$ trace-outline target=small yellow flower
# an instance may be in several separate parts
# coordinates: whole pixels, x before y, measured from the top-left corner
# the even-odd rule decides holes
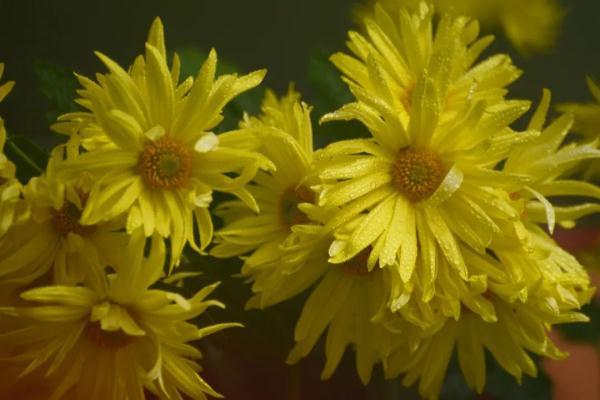
[[[4,152],[7,136],[3,121],[0,117],[0,238],[6,233],[16,219],[20,219],[25,216],[24,203],[20,201],[21,195],[21,185],[15,177],[16,169],[15,165],[7,158]],[[14,82],[10,81],[0,86],[0,102],[8,95],[14,86]],[[4,64],[0,62],[0,79],[4,71]]]
[[[12,353],[4,359],[20,367],[22,376],[37,371],[43,371],[48,378],[58,380],[49,400],[61,399],[62,395],[70,391],[78,397],[93,400],[119,399],[144,400],[146,390],[165,400],[185,396],[195,399],[206,399],[207,395],[220,397],[198,374],[199,366],[196,361],[202,356],[199,350],[188,343],[237,324],[220,324],[198,328],[187,321],[199,316],[210,306],[224,307],[219,301],[205,299],[217,285],[204,287],[188,300],[175,293],[149,288],[162,276],[165,263],[165,247],[161,238],[155,236],[146,259],[144,255],[145,239],[142,231],[133,235],[129,246],[117,250],[124,254],[114,266],[115,273],[97,274],[83,286],[48,286],[31,289],[20,295],[28,303],[23,306],[3,308],[4,312],[20,317],[28,323],[23,328],[0,334],[0,346]],[[103,266],[94,270],[105,271]]]
[[[217,135],[211,131],[222,121],[222,108],[235,96],[258,85],[265,75],[264,69],[244,76],[226,75],[215,78],[216,53],[212,50],[195,80],[190,77],[180,82],[180,66],[178,56],[174,57],[172,67],[168,67],[162,23],[157,18],[150,30],[145,56],[138,56],[128,72],[104,55],[97,53],[110,72],[97,75],[98,82],[79,76],[82,89],[78,103],[89,111],[63,115],[55,127],[58,131],[79,137],[87,152],[71,162],[65,163],[62,172],[66,179],[74,178],[84,171],[91,174],[94,180],[81,221],[89,225],[126,215],[128,233],[141,227],[147,236],[157,233],[171,241],[171,265],[177,265],[186,242],[197,251],[201,251],[212,241],[213,227],[208,207],[212,200],[212,190],[218,190],[234,194],[252,206],[256,205],[244,187],[260,169],[271,168],[269,161],[257,153],[236,147],[248,136],[244,130]],[[196,239],[196,229],[200,235],[200,244]]]
[[[262,108],[263,114],[257,118],[246,118],[241,127],[253,131],[260,143],[256,150],[272,161],[276,169],[271,172],[260,171],[247,190],[256,200],[260,215],[249,209],[243,201],[231,201],[223,203],[216,212],[223,218],[226,224],[216,235],[217,245],[211,250],[211,254],[218,257],[229,257],[250,254],[244,258],[244,266],[242,272],[247,275],[265,270],[267,265],[275,263],[279,266],[282,255],[281,245],[293,243],[296,239],[298,226],[310,224],[311,220],[299,206],[306,203],[311,204],[316,200],[312,188],[318,181],[314,175],[314,155],[310,114],[310,108],[300,101],[300,95],[291,88],[288,94],[279,100],[271,91],[267,92]],[[310,252],[310,246],[305,246],[305,253]]]
[[[7,235],[0,240],[0,282],[22,286],[44,275],[47,271],[51,270],[53,280],[62,284],[77,284],[87,279],[90,272],[82,267],[82,259],[92,259],[99,258],[110,264],[119,254],[113,249],[120,248],[127,240],[127,235],[122,232],[123,222],[115,221],[105,221],[92,225],[82,225],[81,215],[86,203],[92,185],[90,176],[83,174],[78,179],[64,183],[57,179],[56,171],[64,161],[64,149],[61,145],[53,151],[44,175],[32,178],[23,189],[24,198],[29,210],[28,218],[21,223],[10,228]],[[70,151],[69,159],[77,158],[76,151]]]

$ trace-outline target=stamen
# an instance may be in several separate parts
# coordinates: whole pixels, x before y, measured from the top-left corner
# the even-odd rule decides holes
[[[280,219],[283,225],[288,228],[294,225],[305,223],[309,221],[308,217],[298,207],[299,204],[304,203],[314,203],[315,199],[314,193],[308,188],[304,186],[295,187],[290,187],[284,191],[280,199]]]
[[[86,326],[85,331],[88,337],[93,343],[102,348],[117,349],[122,348],[130,344],[135,338],[134,336],[129,336],[121,330],[115,331],[107,331],[102,329],[99,322],[91,322]]]
[[[80,225],[81,211],[75,204],[65,200],[64,205],[58,210],[52,210],[52,224],[55,230],[63,236],[67,236],[69,232],[84,236],[93,232],[95,228],[91,226]],[[86,196],[82,197],[82,204],[85,204]]]
[[[412,202],[418,202],[429,198],[437,189],[443,180],[447,173],[447,169],[437,155],[431,151],[419,149],[405,148],[399,152],[392,169],[393,183],[397,190]]]
[[[192,159],[191,151],[186,147],[171,137],[165,135],[154,141],[147,142],[140,156],[139,165],[140,172],[144,180],[148,186],[154,189],[178,189],[186,186],[191,173]]]

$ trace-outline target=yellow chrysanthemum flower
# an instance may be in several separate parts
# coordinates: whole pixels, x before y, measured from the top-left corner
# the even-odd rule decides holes
[[[349,32],[348,46],[354,56],[341,53],[334,54],[330,59],[344,75],[344,79],[359,102],[369,106],[369,111],[351,104],[336,113],[340,117],[360,112],[363,122],[370,126],[377,123],[383,130],[383,123],[377,119],[376,113],[385,118],[390,136],[395,131],[402,132],[406,126],[410,115],[432,125],[438,120],[445,121],[454,116],[463,117],[472,105],[482,102],[489,104],[501,101],[506,93],[505,87],[521,76],[521,71],[516,68],[506,54],[496,54],[477,64],[478,58],[494,39],[489,36],[478,39],[479,29],[478,22],[469,18],[444,15],[434,30],[433,9],[421,1],[419,9],[413,13],[404,8],[388,14],[380,4],[375,5],[373,16],[362,19],[366,36],[353,31]],[[428,96],[435,92],[439,98],[437,104],[418,104],[424,93]],[[437,114],[432,121],[426,121],[424,115],[418,114],[425,106]],[[395,133],[398,141],[405,139],[400,133]]]
[[[309,222],[308,217],[297,206],[303,203],[313,203],[315,196],[311,188],[317,181],[312,174],[313,168],[313,145],[310,109],[306,104],[300,102],[300,95],[291,88],[288,94],[279,100],[272,92],[268,91],[262,105],[263,114],[258,118],[247,118],[240,124],[243,128],[254,132],[260,143],[257,150],[273,162],[275,170],[271,172],[259,171],[251,185],[247,189],[257,202],[255,209],[260,209],[260,214],[256,214],[242,201],[229,201],[220,205],[216,213],[227,223],[225,227],[217,232],[216,239],[217,245],[211,251],[212,255],[218,257],[230,257],[252,253],[244,259],[244,274],[254,268],[262,269],[261,265],[278,262],[282,254],[280,247],[287,241],[293,241],[293,226]]]
[[[162,399],[179,399],[185,396],[194,399],[206,399],[207,395],[220,397],[198,374],[199,367],[195,360],[201,358],[201,352],[188,343],[237,324],[221,324],[198,328],[187,321],[196,317],[212,306],[224,307],[219,301],[205,299],[217,285],[203,288],[188,300],[177,294],[149,288],[162,276],[165,263],[165,246],[163,240],[155,235],[148,256],[144,257],[145,238],[142,231],[134,234],[128,246],[119,250],[124,254],[113,267],[116,273],[97,274],[83,286],[51,286],[34,288],[21,294],[22,299],[28,302],[27,306],[5,307],[2,311],[26,320],[27,326],[0,335],[0,346],[13,354],[4,359],[20,366],[22,376],[41,369],[47,377],[58,381],[49,400],[60,399],[66,393],[92,400],[119,399],[144,400],[146,390]],[[99,268],[87,265],[94,271],[104,271],[103,264]]]
[[[529,178],[510,175],[496,170],[495,166],[507,156],[511,146],[525,140],[538,132],[515,133],[508,126],[529,109],[526,101],[503,101],[504,86],[518,75],[507,57],[495,56],[470,69],[486,42],[480,41],[470,47],[465,44],[474,41],[477,27],[464,18],[443,17],[434,36],[432,29],[431,14],[423,3],[420,13],[410,14],[402,9],[399,20],[393,20],[380,8],[375,9],[380,25],[367,19],[370,40],[354,34],[350,45],[360,60],[336,54],[333,59],[347,76],[350,86],[358,101],[324,117],[324,121],[358,119],[370,129],[373,139],[344,140],[328,146],[323,152],[320,177],[329,181],[320,188],[319,206],[339,206],[343,209],[327,223],[328,229],[336,230],[346,224],[348,233],[336,232],[336,240],[330,248],[331,263],[343,263],[372,246],[368,265],[370,271],[378,262],[380,267],[392,266],[397,271],[391,303],[393,310],[405,305],[404,294],[418,283],[427,298],[431,297],[440,257],[445,258],[461,279],[468,281],[471,274],[459,248],[459,240],[480,253],[502,232],[501,225],[518,220],[519,214],[503,187]],[[415,89],[408,93],[401,86],[412,75]]]
[[[524,186],[515,186],[512,190],[511,197],[524,199],[526,203],[524,211],[528,220],[540,223],[547,223],[551,234],[556,222],[569,227],[573,226],[575,220],[588,214],[600,212],[600,203],[588,203],[559,207],[554,207],[547,197],[562,196],[575,196],[592,198],[600,201],[600,188],[593,184],[565,177],[576,167],[587,160],[600,158],[597,140],[586,144],[579,144],[575,142],[562,145],[573,124],[573,116],[569,114],[563,115],[544,129],[547,114],[551,100],[551,95],[549,91],[545,90],[540,104],[529,125],[530,130],[542,131],[540,136],[514,147],[505,162],[503,171],[515,175],[527,176],[531,180]]]
[[[123,223],[118,221],[106,221],[91,225],[81,225],[81,216],[92,185],[90,176],[83,174],[77,179],[65,184],[57,178],[56,171],[64,161],[65,150],[61,145],[53,151],[44,175],[32,178],[23,189],[24,198],[30,210],[28,218],[23,222],[13,226],[5,237],[0,239],[0,283],[24,285],[44,275],[48,270],[52,269],[52,279],[63,284],[74,284],[83,282],[90,273],[83,267],[82,259],[100,257],[104,262],[111,263],[119,254],[113,250],[126,243],[127,237],[124,232],[119,232],[123,227]],[[72,150],[68,159],[73,159],[78,156]]]
[[[150,30],[145,56],[139,56],[127,72],[107,57],[97,53],[110,72],[97,75],[98,83],[84,77],[78,77],[84,89],[79,92],[82,97],[77,102],[90,111],[64,115],[54,129],[66,133],[79,135],[86,152],[72,162],[66,162],[62,171],[67,179],[75,177],[85,170],[94,177],[94,183],[82,215],[82,222],[88,225],[126,215],[129,233],[141,227],[147,236],[157,233],[171,241],[171,265],[177,265],[186,242],[200,252],[210,243],[213,229],[208,207],[211,202],[213,189],[234,194],[251,206],[256,205],[244,187],[261,168],[270,168],[270,163],[257,153],[236,147],[248,135],[242,130],[216,135],[211,131],[222,121],[221,109],[235,96],[258,85],[266,74],[263,70],[239,77],[235,75],[222,75],[215,80],[216,53],[212,50],[195,80],[190,77],[179,83],[180,63],[175,55],[172,66],[168,68],[162,23],[157,18]],[[200,232],[200,244],[196,241],[195,229]]]
[[[24,204],[20,201],[21,195],[21,185],[15,177],[16,169],[15,165],[7,158],[4,152],[7,136],[3,121],[0,117],[0,237],[2,237],[14,222],[15,218],[19,219],[24,216]],[[0,102],[9,94],[14,85],[14,81],[9,81],[0,86]],[[0,79],[4,71],[4,64],[0,62]]]
[[[465,15],[477,18],[488,31],[500,27],[508,39],[521,53],[528,54],[534,52],[543,52],[550,49],[555,45],[565,13],[559,3],[555,0],[529,0],[525,2],[518,0],[428,0],[442,13],[450,13],[454,15]],[[401,7],[416,10],[422,0],[375,0],[382,5],[390,15],[396,15]],[[368,0],[369,7],[362,6],[357,8],[358,18],[370,13],[370,5],[376,1]]]
[[[244,259],[243,273],[251,274],[252,270],[259,271],[274,263],[278,264],[284,254],[281,250],[281,246],[290,247],[300,242],[299,235],[306,230],[311,233],[318,229],[312,223],[317,216],[309,216],[303,208],[315,202],[315,196],[311,186],[321,182],[314,174],[314,165],[318,152],[313,149],[312,128],[310,117],[311,108],[300,100],[300,96],[291,86],[288,94],[280,99],[268,90],[263,103],[261,117],[246,117],[240,126],[253,132],[258,143],[252,146],[271,160],[277,169],[269,172],[259,172],[248,190],[256,199],[261,214],[251,211],[243,202],[233,201],[222,203],[216,212],[224,219],[226,226],[217,233],[217,245],[211,250],[211,254],[218,257],[228,257],[252,253]],[[310,242],[301,241],[302,245],[295,248],[294,258],[296,263],[311,252],[316,240]]]
[[[446,318],[444,323],[431,336],[426,336],[412,348],[405,340],[398,340],[398,346],[385,361],[386,376],[393,377],[405,372],[404,383],[409,386],[419,380],[419,392],[427,399],[437,399],[451,357],[456,347],[459,363],[467,384],[478,393],[482,393],[486,382],[485,349],[489,351],[500,365],[520,382],[523,373],[532,376],[536,375],[537,369],[528,352],[560,360],[566,356],[552,342],[547,333],[553,324],[589,321],[586,316],[575,311],[590,300],[594,290],[589,288],[589,277],[576,259],[561,249],[539,229],[530,233],[531,247],[527,250],[511,248],[494,250],[494,256],[467,251],[469,264],[484,273],[487,279],[481,281],[480,289],[463,297],[457,316]]]

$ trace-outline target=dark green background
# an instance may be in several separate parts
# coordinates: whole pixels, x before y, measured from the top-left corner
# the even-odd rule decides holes
[[[33,71],[34,61],[47,61],[87,75],[104,70],[92,51],[100,50],[126,66],[142,49],[147,30],[154,16],[161,16],[166,26],[167,42],[170,50],[188,45],[206,49],[212,47],[245,71],[265,67],[270,70],[265,85],[282,91],[292,79],[310,103],[314,95],[305,77],[309,56],[317,49],[332,51],[344,48],[345,31],[352,26],[350,15],[351,0],[180,0],[172,1],[156,0],[138,1],[116,0],[88,1],[66,0],[43,1],[23,0],[0,0],[0,59],[7,64],[6,79],[18,81],[15,90],[0,107],[0,111],[10,131],[24,134],[45,147],[55,142],[48,134],[46,115],[47,106]],[[552,88],[558,101],[585,100],[589,98],[584,82],[584,75],[600,75],[600,0],[575,0],[564,4],[569,13],[557,48],[551,54],[525,59],[515,54],[504,42],[500,34],[493,51],[511,51],[518,66],[525,70],[525,74],[513,88],[513,97],[538,98],[542,87]]]

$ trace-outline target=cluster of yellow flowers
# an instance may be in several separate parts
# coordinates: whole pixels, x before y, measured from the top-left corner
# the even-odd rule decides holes
[[[246,128],[216,136],[211,130],[222,120],[221,110],[234,96],[259,84],[266,72],[260,71],[243,76],[227,75],[215,78],[216,54],[212,52],[195,79],[179,80],[180,63],[176,54],[168,67],[162,23],[157,19],[151,27],[145,55],[137,58],[128,72],[104,55],[98,54],[110,73],[96,75],[97,82],[78,75],[81,86],[79,104],[86,110],[62,116],[53,129],[69,135],[68,143],[53,149],[45,174],[32,179],[22,190],[14,178],[14,166],[4,159],[1,218],[3,229],[0,241],[0,282],[7,296],[1,309],[3,326],[11,327],[0,336],[0,358],[17,366],[19,376],[42,370],[51,388],[44,399],[144,399],[147,392],[164,399],[181,399],[182,395],[198,399],[219,395],[198,375],[200,352],[188,342],[237,324],[220,324],[199,328],[188,322],[212,306],[224,307],[220,302],[206,299],[217,285],[204,288],[188,299],[168,291],[153,289],[152,285],[164,278],[165,262],[171,269],[179,264],[186,243],[200,253],[211,241],[213,230],[209,210],[213,189],[232,193],[256,209],[256,204],[245,187],[259,169],[272,169],[270,160],[246,147],[255,140]],[[5,85],[0,93],[6,94],[11,87]],[[168,252],[164,242],[167,237],[170,243]]]
[[[404,384],[418,383],[423,397],[436,400],[454,349],[467,383],[479,393],[485,388],[485,350],[516,379],[537,373],[529,352],[556,359],[566,357],[547,336],[552,325],[587,320],[578,310],[593,294],[587,273],[575,258],[561,249],[550,236],[556,224],[571,228],[579,218],[600,211],[598,186],[571,178],[573,169],[600,156],[596,140],[564,142],[575,120],[570,112],[546,124],[552,96],[546,90],[525,131],[510,128],[531,107],[528,101],[507,99],[507,86],[522,74],[505,54],[478,60],[493,38],[480,36],[477,20],[447,13],[436,19],[432,7],[424,3],[392,11],[378,4],[363,18],[360,32],[349,32],[349,54],[339,52],[331,57],[356,100],[325,116],[320,121],[358,120],[368,128],[371,137],[336,142],[320,150],[314,148],[310,108],[292,88],[282,99],[267,91],[259,117],[245,116],[238,129],[215,135],[225,105],[237,95],[259,85],[266,71],[215,77],[216,53],[212,50],[195,78],[180,78],[180,61],[175,53],[169,65],[160,19],[151,26],[144,53],[126,70],[101,53],[97,54],[109,72],[92,79],[77,75],[81,88],[77,102],[84,111],[63,115],[52,129],[68,136],[68,142],[53,150],[45,173],[22,186],[15,178],[15,166],[0,154],[0,364],[5,376],[36,380],[46,399],[66,399],[200,399],[219,395],[198,375],[200,352],[190,343],[236,323],[218,324],[199,328],[189,322],[210,307],[224,304],[207,298],[217,285],[205,287],[189,298],[152,286],[161,280],[175,278],[186,246],[203,255],[208,250],[213,257],[242,257],[242,273],[252,284],[251,308],[264,308],[311,291],[297,323],[289,364],[306,357],[326,330],[324,380],[332,375],[349,345],[356,352],[356,367],[361,380],[368,383],[373,367],[380,362],[389,379],[404,373]],[[564,106],[582,117],[575,128],[598,135],[599,108]],[[210,210],[213,191],[229,193],[233,199],[218,204],[214,211],[225,225],[214,234]],[[551,201],[556,196],[575,196],[588,202],[556,206]],[[0,100],[11,90],[11,82],[0,87]],[[7,134],[0,123],[0,151]],[[592,92],[600,100],[600,89],[593,84]]]

